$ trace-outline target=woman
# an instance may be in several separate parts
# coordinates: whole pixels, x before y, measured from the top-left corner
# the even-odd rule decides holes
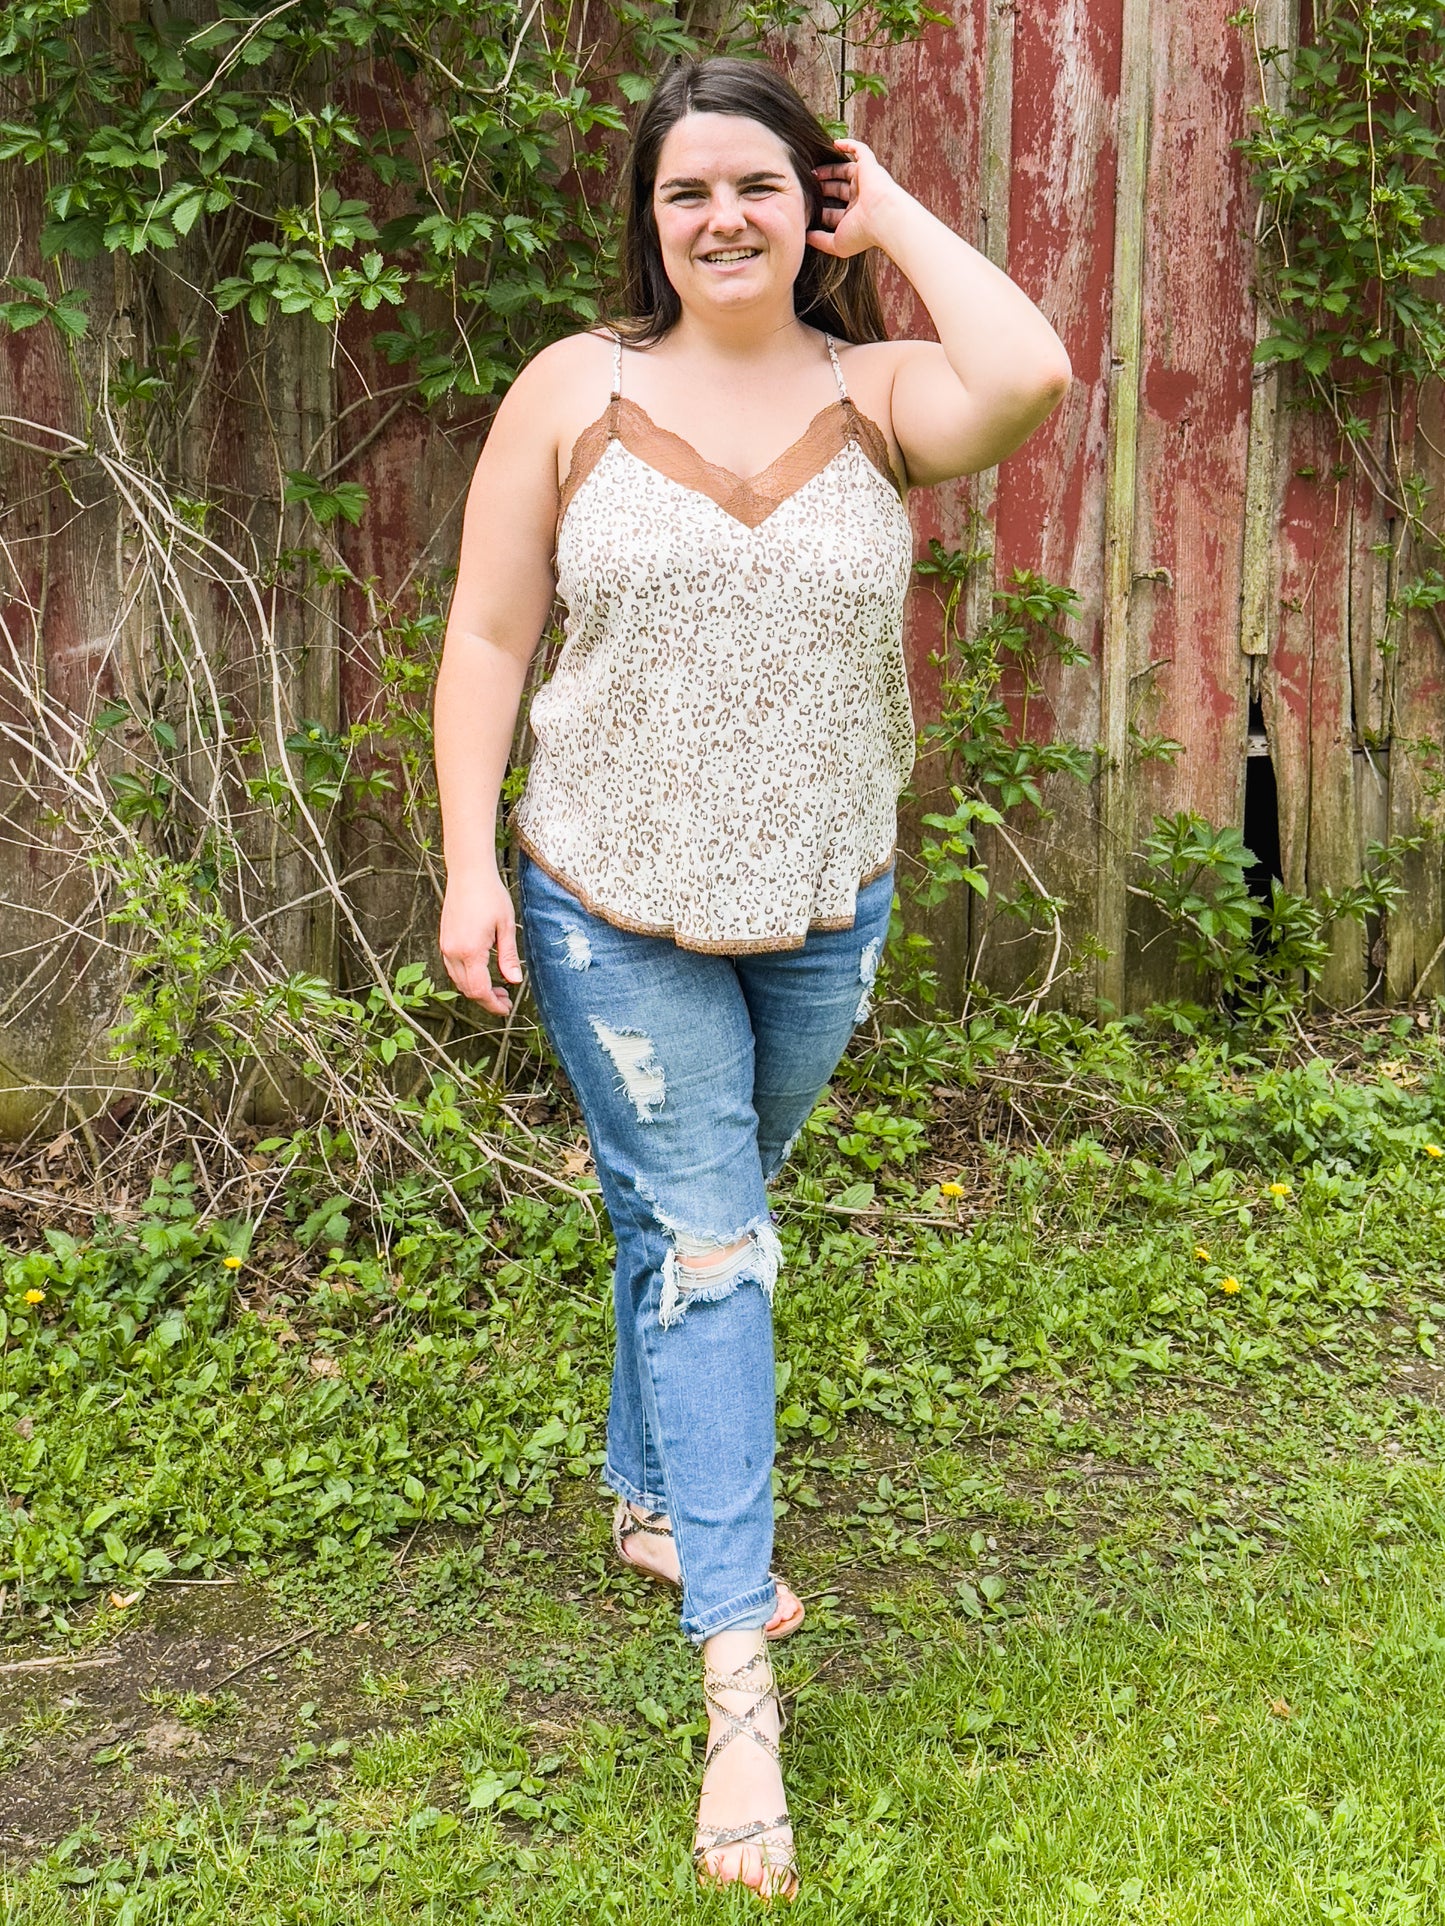
[[[557,593],[567,606],[566,646],[531,711],[536,750],[516,820],[522,934],[540,1018],[582,1107],[616,1243],[616,1350],[604,1477],[619,1499],[613,1533],[619,1556],[682,1588],[682,1630],[702,1648],[710,1726],[694,1852],[701,1876],[791,1898],[799,1883],[779,1764],[780,1712],[765,1644],[801,1623],[801,1602],[771,1571],[774,1372],[770,1305],[780,1254],[764,1195],[862,1014],[891,908],[895,804],[915,754],[900,635],[912,549],[904,492],[1000,462],[1044,419],[1068,387],[1070,364],[1055,331],[1012,281],[903,191],[861,141],[832,142],[790,86],[764,64],[714,59],[673,64],[640,113],[628,173],[621,325],[558,341],[524,368],[498,409],[472,484],[434,709],[448,879],[439,942],[453,982],[486,1010],[504,1014],[520,977],[513,908],[496,862],[495,815],[525,675]],[[927,308],[940,340],[886,340],[867,256],[875,247],[896,263]]]

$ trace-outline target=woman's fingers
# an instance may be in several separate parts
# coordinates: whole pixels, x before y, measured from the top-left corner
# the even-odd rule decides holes
[[[495,1014],[508,1015],[511,1005],[505,990],[500,984],[494,987],[491,982],[488,966],[489,950],[478,953],[455,957],[444,957],[449,976],[461,994]]]
[[[521,982],[522,970],[517,947],[515,920],[509,918],[499,921],[496,934],[496,946],[499,975],[509,982],[516,983]]]

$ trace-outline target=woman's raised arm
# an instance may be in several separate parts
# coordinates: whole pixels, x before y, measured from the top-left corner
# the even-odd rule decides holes
[[[822,230],[810,230],[809,241],[822,252],[845,257],[876,245],[900,269],[922,300],[939,334],[939,343],[916,341],[895,343],[891,404],[892,426],[913,485],[927,485],[988,467],[1012,454],[1050,412],[1066,391],[1073,374],[1065,348],[1045,316],[1012,280],[899,186],[864,143],[842,138],[836,144],[853,158],[818,170],[825,199]]]
[[[475,471],[467,500],[457,576],[434,697],[434,747],[448,879],[438,940],[449,975],[462,993],[498,1015],[511,1008],[504,986],[491,980],[487,959],[495,946],[500,979],[520,982],[513,907],[499,873],[496,856],[497,807],[528,666],[545,626],[555,591],[551,562],[558,505],[556,407],[559,361],[570,344],[564,342],[538,356],[519,376],[497,410]]]

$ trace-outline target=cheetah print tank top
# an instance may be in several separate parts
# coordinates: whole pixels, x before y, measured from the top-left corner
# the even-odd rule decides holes
[[[523,849],[597,916],[629,930],[670,937],[683,949],[731,954],[798,948],[809,930],[850,928],[858,889],[890,865],[896,834],[896,801],[914,763],[915,734],[902,651],[902,616],[912,563],[911,531],[882,432],[849,399],[832,338],[826,339],[840,397],[819,412],[798,440],[762,473],[745,479],[710,463],[621,394],[621,340],[615,341],[611,403],[577,441],[560,499],[555,575],[567,618],[555,670],[531,703],[534,755],[512,828]]]

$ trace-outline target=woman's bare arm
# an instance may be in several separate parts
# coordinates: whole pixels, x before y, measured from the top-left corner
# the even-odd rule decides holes
[[[1073,373],[1064,346],[1045,317],[1020,287],[895,182],[863,143],[840,139],[851,161],[818,170],[825,194],[824,230],[810,232],[809,241],[823,252],[846,256],[876,245],[893,261],[918,293],[938,331],[939,343],[915,341],[894,344],[891,421],[912,484],[926,485],[989,467],[1011,454],[1049,414],[1068,388]]]
[[[496,853],[497,809],[527,669],[548,618],[555,591],[551,562],[558,502],[556,425],[559,376],[565,377],[571,343],[562,343],[538,356],[518,378],[497,410],[473,477],[466,508],[457,576],[434,697],[434,744],[447,876],[439,939],[447,969],[458,990],[496,1014],[511,1008],[504,985],[491,982],[487,959],[495,946],[500,978],[520,981],[513,906],[499,875]]]

